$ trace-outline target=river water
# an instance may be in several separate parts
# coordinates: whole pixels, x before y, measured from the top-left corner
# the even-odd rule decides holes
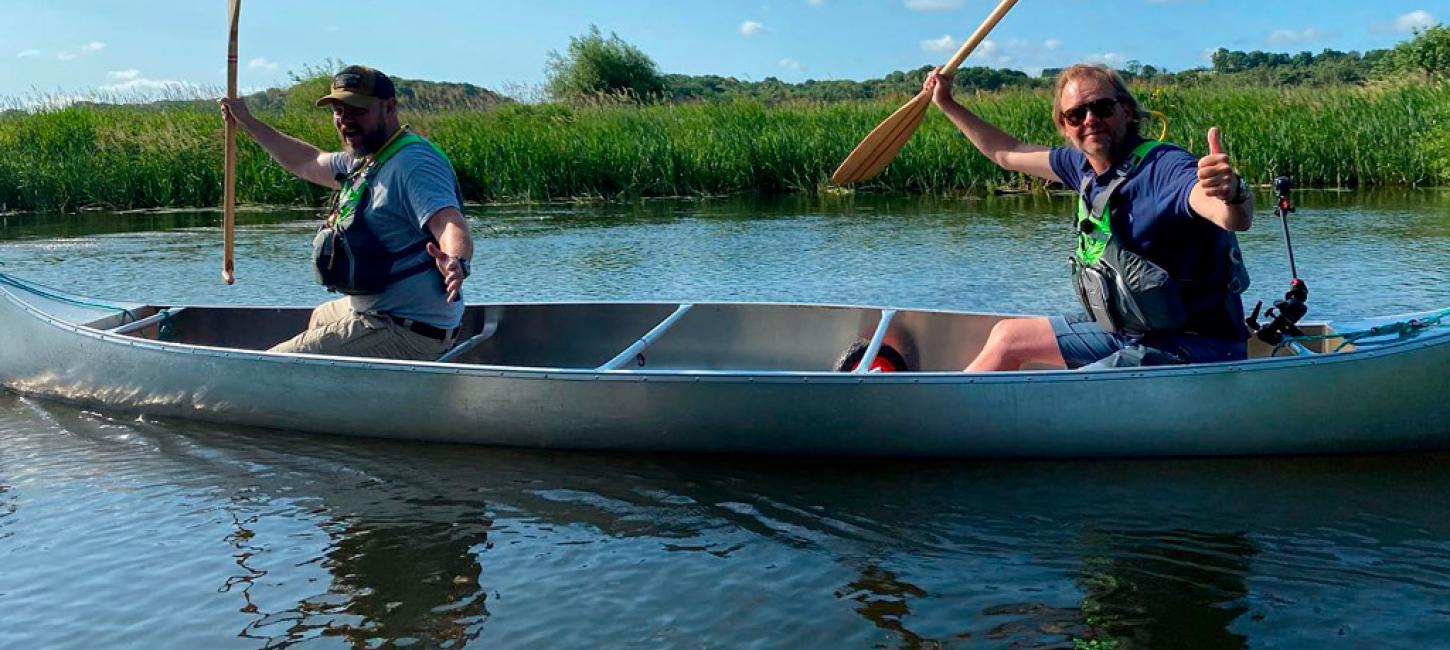
[[[1450,453],[1360,457],[1099,461],[862,461],[587,454],[402,443],[254,430],[95,412],[0,393],[0,648],[752,647],[1427,648],[1450,638]],[[820,302],[1043,313],[1067,309],[1065,201],[1038,196],[966,201],[857,197],[818,202],[749,200],[470,209],[478,247],[469,300],[742,300]],[[238,284],[222,287],[215,213],[161,213],[0,216],[0,271],[98,298],[213,304],[312,304],[327,297],[306,276],[307,214],[274,210],[242,213],[238,241]],[[1418,191],[1390,194],[1305,193],[1291,223],[1299,272],[1311,286],[1311,319],[1435,309],[1450,304],[1450,192]],[[1286,288],[1289,272],[1278,222],[1261,211],[1259,224],[1241,238],[1255,283],[1248,297],[1272,300]]]

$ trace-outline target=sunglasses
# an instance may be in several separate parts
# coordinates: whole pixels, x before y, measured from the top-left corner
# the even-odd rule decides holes
[[[1082,125],[1088,113],[1100,119],[1106,119],[1112,116],[1119,103],[1119,99],[1112,97],[1106,97],[1073,107],[1062,112],[1062,118],[1065,124],[1074,128]]]

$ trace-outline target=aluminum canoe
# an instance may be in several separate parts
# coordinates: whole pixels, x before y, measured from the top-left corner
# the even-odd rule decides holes
[[[458,345],[437,361],[412,362],[271,353],[264,350],[304,328],[310,308],[158,305],[88,299],[0,274],[0,384],[16,393],[115,411],[304,432],[537,448],[757,454],[948,457],[1083,457],[1353,453],[1450,448],[1450,327],[1434,327],[1371,344],[1347,345],[1331,337],[1293,353],[1256,344],[1248,361],[1168,367],[1073,371],[1046,369],[984,374],[961,373],[1001,314],[828,305],[737,303],[590,303],[469,305]],[[898,350],[909,372],[835,371],[842,350],[862,342],[869,358],[881,350]],[[1404,321],[1408,316],[1363,319],[1356,327]],[[1309,333],[1333,335],[1340,323],[1307,326]]]

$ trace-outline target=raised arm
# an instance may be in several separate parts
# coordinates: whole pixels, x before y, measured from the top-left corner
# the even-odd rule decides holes
[[[1198,161],[1198,181],[1190,191],[1189,204],[1195,213],[1229,231],[1245,231],[1251,227],[1254,214],[1253,195],[1230,164],[1229,158],[1223,151],[1218,127],[1211,127],[1208,134],[1210,153]]]
[[[330,165],[331,153],[323,151],[312,145],[282,133],[252,116],[243,98],[224,98],[219,101],[224,119],[234,121],[277,162],[290,173],[312,183],[336,190],[339,186]]]
[[[955,100],[951,92],[952,76],[942,74],[937,70],[930,74],[924,84],[924,89],[933,90],[933,101],[981,153],[1002,168],[1053,181],[1059,180],[1049,164],[1049,147],[1022,142],[972,113]]]

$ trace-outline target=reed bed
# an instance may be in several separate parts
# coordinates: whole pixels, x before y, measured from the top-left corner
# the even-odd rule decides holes
[[[827,189],[829,175],[860,138],[900,104],[896,101],[769,105],[745,100],[724,103],[635,106],[508,105],[484,112],[406,112],[403,117],[449,152],[470,201],[502,201],[714,195],[744,192],[809,193]],[[1142,103],[1169,116],[1169,138],[1202,155],[1209,126],[1221,126],[1234,163],[1253,181],[1263,183],[1280,173],[1292,175],[1299,187],[1428,186],[1450,183],[1450,85],[1391,88],[1279,89],[1140,88]],[[0,116],[0,203],[7,209],[71,210],[84,208],[203,207],[220,203],[223,129],[216,109],[78,105]],[[1041,188],[1041,184],[998,169],[979,154],[935,111],[887,171],[858,189],[902,193],[973,194]],[[317,204],[326,192],[289,176],[243,135],[238,164],[238,195],[244,203]],[[1049,117],[1050,97],[1044,92],[1004,92],[962,98],[977,113],[1025,141],[1060,144]],[[284,131],[328,149],[336,146],[337,139],[323,110],[299,110],[259,115]],[[1157,134],[1156,120],[1144,130]]]

